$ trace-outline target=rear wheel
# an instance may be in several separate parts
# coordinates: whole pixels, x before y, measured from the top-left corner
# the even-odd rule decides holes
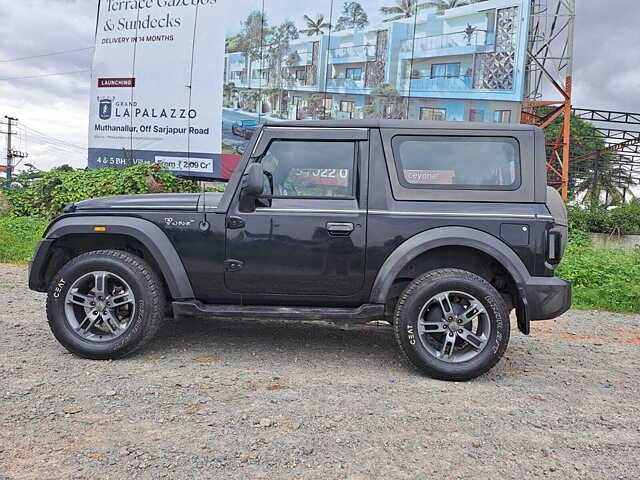
[[[503,299],[494,287],[481,277],[466,271],[455,269],[441,269],[429,272],[414,280],[403,292],[396,306],[394,317],[394,328],[399,346],[411,364],[432,377],[445,380],[469,380],[485,373],[499,361],[507,347],[510,334],[508,309]]]
[[[163,319],[164,301],[162,283],[151,267],[139,257],[122,251],[105,250],[86,253],[73,259],[58,272],[50,288],[47,300],[47,312],[50,328],[60,343],[73,353],[87,358],[98,359],[121,358],[131,353],[148,341],[157,333]]]

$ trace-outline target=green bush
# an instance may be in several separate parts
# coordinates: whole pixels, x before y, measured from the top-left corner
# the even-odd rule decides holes
[[[3,189],[10,206],[10,214],[17,217],[30,216],[49,218],[59,215],[67,204],[87,199],[117,195],[170,192],[195,192],[200,191],[195,181],[180,179],[158,165],[143,163],[122,170],[106,169],[79,171],[67,166],[54,169],[42,174],[42,178],[29,184],[24,188]]]
[[[14,217],[0,216],[0,263],[27,263],[31,258],[36,246],[48,224],[48,220],[35,217]]]
[[[568,206],[569,218],[569,225],[571,229],[576,229],[588,232],[627,235],[636,235],[640,234],[640,204],[636,203],[630,203],[612,209],[608,209],[604,206],[600,205],[585,206]]]
[[[640,250],[626,252],[622,250],[594,247],[590,246],[588,234],[579,230],[572,230],[570,240],[564,257],[556,273],[560,277],[571,281],[573,290],[573,308],[640,313]]]

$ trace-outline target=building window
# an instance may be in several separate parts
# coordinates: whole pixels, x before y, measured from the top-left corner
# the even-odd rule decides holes
[[[511,111],[509,110],[498,110],[494,112],[494,122],[497,123],[510,123],[511,121]]]
[[[474,122],[484,122],[484,110],[472,109],[470,109],[469,121]]]
[[[302,97],[298,96],[293,96],[292,99],[291,103],[296,106],[299,107],[302,105]]]
[[[445,64],[433,64],[431,67],[431,78],[445,78],[458,77],[460,76],[461,64],[459,63],[447,63]]]
[[[350,101],[341,101],[340,104],[340,111],[344,112],[353,113],[354,109],[354,102]]]
[[[295,71],[295,76],[296,80],[301,81],[305,81],[306,77],[306,73],[304,69],[300,69]]]
[[[355,80],[361,80],[363,71],[362,68],[347,68],[345,77],[348,79]]]
[[[422,107],[420,110],[420,120],[435,120],[442,121],[446,120],[446,114],[447,110],[444,108]]]

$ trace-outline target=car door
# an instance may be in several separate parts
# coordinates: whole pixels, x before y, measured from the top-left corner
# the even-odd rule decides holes
[[[356,133],[353,139],[341,132],[331,135],[330,129],[324,129],[319,139],[305,131],[307,138],[301,138],[300,129],[264,129],[257,147],[260,153],[249,162],[260,162],[264,170],[265,196],[257,201],[255,210],[245,213],[240,212],[238,191],[228,214],[226,234],[226,256],[225,285],[232,292],[241,294],[346,296],[356,293],[363,287],[365,269],[367,173],[368,169],[368,144],[365,130]]]

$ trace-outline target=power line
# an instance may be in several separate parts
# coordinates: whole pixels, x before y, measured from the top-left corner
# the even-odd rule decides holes
[[[64,54],[77,52],[89,50],[96,48],[92,46],[93,47],[88,47],[76,49],[54,52],[50,53],[31,56],[15,58],[12,59],[0,60],[0,63],[4,63],[15,62],[32,59],[39,58],[62,55]]]
[[[84,70],[80,70],[67,72],[63,72],[46,74],[27,76],[20,77],[16,77],[0,78],[0,81],[20,80],[38,78],[55,76],[66,75],[70,75],[74,74],[90,72],[90,69],[86,69]]]
[[[70,152],[77,153],[86,152],[87,149],[78,147],[71,146],[64,143],[52,141],[40,136],[32,136],[31,139],[32,143],[47,145],[53,147]]]
[[[63,146],[75,148],[81,150],[85,150],[88,148],[85,146],[81,146],[52,136],[27,126],[23,123],[21,126],[25,129],[25,133],[30,133],[37,138],[41,138],[50,142],[54,142],[63,145]]]

